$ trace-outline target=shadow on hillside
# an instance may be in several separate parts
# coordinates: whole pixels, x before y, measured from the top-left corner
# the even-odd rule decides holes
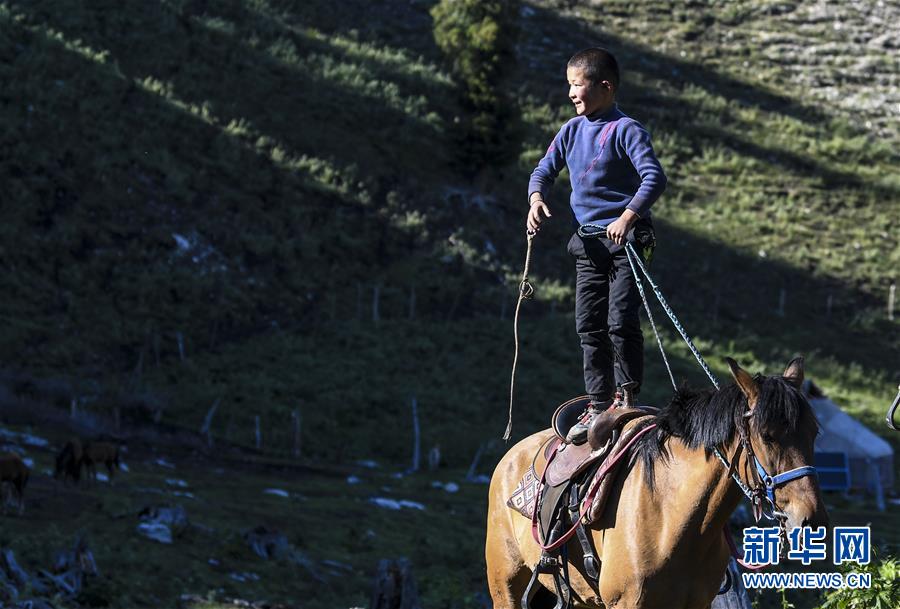
[[[599,45],[609,48],[617,55],[624,71],[622,101],[640,116],[654,117],[658,122],[674,125],[691,140],[695,152],[723,145],[786,172],[808,178],[820,178],[829,186],[852,188],[863,187],[882,196],[898,196],[898,188],[868,182],[854,173],[834,169],[799,153],[767,146],[765,141],[752,141],[702,120],[698,115],[697,108],[666,91],[638,86],[627,75],[633,71],[670,84],[669,91],[676,91],[688,84],[747,108],[753,108],[790,117],[809,125],[828,124],[833,118],[816,107],[804,104],[795,98],[777,94],[704,67],[696,63],[660,53],[610,32],[597,25],[591,25],[547,9],[532,7],[534,14],[527,18],[542,35],[549,35],[554,41],[569,40],[563,49],[555,50],[539,45],[531,45],[540,51],[540,64],[553,66],[551,70],[522,70],[522,76],[530,80],[529,91],[538,92],[550,85],[556,93],[552,94],[551,106],[563,100],[563,67],[574,50]]]
[[[442,101],[448,94],[444,87],[422,87],[425,83],[405,74],[401,66],[378,57],[354,57],[349,50],[323,36],[311,34],[304,23],[291,24],[238,3],[220,6],[212,14],[204,2],[187,2],[177,10],[161,4],[140,3],[119,14],[121,31],[113,31],[104,13],[83,11],[78,19],[66,14],[48,13],[29,3],[13,3],[17,10],[30,15],[33,25],[52,29],[88,47],[109,51],[109,61],[125,79],[141,81],[150,76],[170,86],[165,95],[184,104],[205,108],[213,123],[223,127],[242,120],[242,126],[269,138],[295,155],[341,159],[366,171],[384,175],[392,168],[389,159],[405,161],[405,173],[415,174],[416,160],[431,159],[443,164],[441,136],[436,123],[415,118],[415,112],[429,111],[423,93]],[[345,134],[354,132],[363,135],[348,148]]]
[[[92,24],[68,25],[37,11],[32,16],[38,24],[45,18],[53,28],[98,49],[112,49],[113,55],[105,65],[85,59],[56,42],[58,51],[78,58],[82,69],[115,84],[104,103],[110,107],[110,129],[123,128],[112,117],[119,114],[143,116],[167,131],[151,134],[168,140],[171,157],[189,167],[199,160],[182,157],[195,147],[186,140],[197,137],[209,155],[231,155],[246,172],[235,176],[213,171],[194,182],[199,202],[215,199],[224,184],[234,189],[235,205],[240,207],[241,186],[254,181],[256,171],[272,176],[267,198],[295,195],[283,185],[290,172],[233,137],[221,137],[222,126],[234,118],[245,117],[263,133],[288,144],[296,156],[309,151],[308,121],[325,121],[336,113],[334,105],[349,99],[349,111],[358,110],[360,100],[365,111],[384,118],[388,129],[404,125],[406,114],[383,104],[377,95],[359,96],[323,79],[289,69],[226,33],[206,32],[216,44],[205,48],[192,43],[198,24],[179,24],[177,15],[158,12],[159,28],[168,34],[157,43],[161,54],[145,65],[156,68],[143,72],[136,48],[118,48],[107,27]],[[722,340],[748,341],[762,348],[830,355],[841,361],[855,360],[884,375],[897,373],[883,349],[885,332],[894,331],[894,326],[877,323],[847,329],[860,307],[875,304],[851,287],[811,276],[804,270],[742,254],[668,226],[660,226],[661,244],[656,267],[669,300],[692,326],[694,333]],[[772,108],[813,121],[824,118],[805,107],[684,62],[675,62],[610,36],[610,46],[630,57],[630,62],[660,77],[674,65],[699,86],[726,90],[745,103]],[[426,314],[444,320],[483,314],[483,296],[488,280],[474,273],[464,293],[419,296]],[[209,121],[176,106],[162,96],[134,87],[130,80],[143,78],[149,73],[173,77],[175,92],[186,102],[211,105],[215,120]],[[375,142],[342,140],[351,130],[352,120],[327,132],[328,153],[351,165],[368,146],[389,155],[396,141]],[[310,282],[307,309],[315,320],[342,318],[342,313],[327,315],[317,290],[331,289],[348,297],[335,298],[340,303],[357,303],[356,288],[338,283],[327,286]],[[797,171],[829,174],[814,162],[739,140],[732,145],[770,162],[772,154],[779,155]],[[554,255],[537,254],[534,269],[566,269],[557,275],[568,284],[570,264],[563,252],[565,241],[560,239]],[[550,27],[578,33],[572,37],[574,47],[596,41],[576,23],[545,12],[537,16]],[[281,91],[280,84],[256,75],[245,83],[243,77],[260,66],[283,79],[304,78],[296,91]],[[382,239],[389,240],[398,231],[370,209],[359,220],[378,223]],[[445,267],[435,261],[434,276],[458,275],[466,263],[452,260]],[[220,79],[205,78],[206,88],[196,88],[193,64],[208,72],[221,71]],[[280,36],[297,36],[276,20],[263,18],[260,23]],[[730,137],[712,130],[704,135],[704,145]],[[241,57],[235,75],[224,69],[235,55]],[[240,6],[230,19],[256,18]],[[836,173],[828,178],[845,184],[854,177]],[[288,108],[312,103],[302,114],[291,114]],[[329,53],[329,45],[315,40],[316,52]],[[147,135],[136,129],[134,151]],[[266,222],[264,209],[255,217],[262,227]],[[790,345],[776,342],[779,335],[790,337]],[[137,352],[130,352],[123,360],[133,362]],[[548,239],[542,239],[538,249],[547,248]],[[152,34],[153,21],[142,25]],[[30,5],[19,4],[19,10],[28,12]],[[877,350],[866,349],[871,342],[880,346]],[[140,168],[141,158],[128,159]],[[690,110],[674,105],[676,113]],[[516,259],[520,253],[506,245]],[[557,237],[566,232],[557,227]],[[825,313],[830,298],[830,316]]]

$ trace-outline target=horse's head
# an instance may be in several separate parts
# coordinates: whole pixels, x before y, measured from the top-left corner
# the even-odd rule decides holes
[[[813,465],[814,441],[818,431],[818,424],[811,407],[800,390],[804,375],[802,358],[797,357],[789,363],[782,376],[752,376],[731,359],[727,360],[736,383],[746,398],[748,406],[746,411],[738,412],[738,428],[745,437],[745,457],[742,478],[754,485],[754,481],[765,485],[768,497],[774,500],[774,511],[788,531],[798,526],[827,526],[828,519]]]

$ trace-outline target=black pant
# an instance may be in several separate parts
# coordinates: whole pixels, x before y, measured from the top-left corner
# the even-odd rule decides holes
[[[640,326],[639,312],[642,301],[623,245],[617,245],[605,238],[581,238],[576,232],[569,241],[568,252],[576,258],[575,322],[583,351],[585,388],[588,395],[597,400],[613,399],[616,385],[629,381],[636,381],[638,391],[643,378],[643,337]],[[634,247],[635,251],[642,257],[640,245]]]

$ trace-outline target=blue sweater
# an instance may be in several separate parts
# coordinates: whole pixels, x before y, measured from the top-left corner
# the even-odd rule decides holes
[[[535,191],[545,196],[564,166],[568,166],[572,190],[570,202],[576,221],[581,225],[590,223],[605,226],[620,217],[627,207],[643,218],[650,216],[651,207],[665,189],[667,179],[652,147],[649,134],[638,122],[624,114],[615,106],[602,114],[575,117],[564,124],[533,172],[529,182],[529,199]]]

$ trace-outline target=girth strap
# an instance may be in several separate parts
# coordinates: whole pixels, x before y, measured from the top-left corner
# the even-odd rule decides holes
[[[570,499],[568,507],[571,521],[580,525],[576,530],[576,534],[582,549],[584,566],[587,576],[597,582],[599,579],[600,564],[595,554],[593,546],[580,518],[579,507],[580,501],[578,485],[573,483],[570,489]]]

